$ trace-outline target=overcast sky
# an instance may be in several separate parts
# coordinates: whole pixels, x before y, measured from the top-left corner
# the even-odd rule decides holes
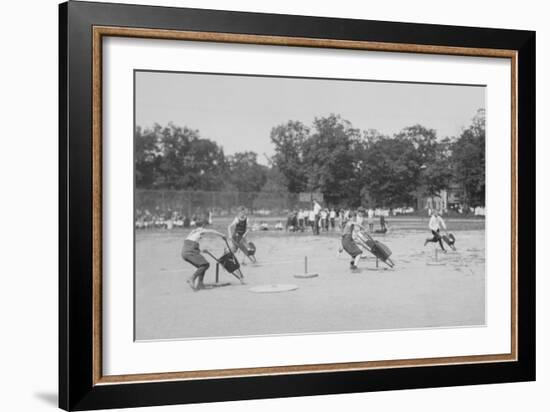
[[[315,117],[326,116],[332,113],[339,114],[361,130],[376,129],[385,134],[393,134],[408,126],[418,123],[437,131],[438,137],[455,136],[468,125],[478,109],[485,107],[485,87],[336,80],[329,80],[177,73],[136,72],[136,126],[149,127],[156,123],[165,125],[171,122],[178,125],[200,130],[201,137],[213,140],[223,147],[226,154],[248,150],[258,152],[260,162],[266,164],[263,154],[273,155],[273,146],[270,141],[270,132],[273,127],[289,120],[298,120],[310,127]]]

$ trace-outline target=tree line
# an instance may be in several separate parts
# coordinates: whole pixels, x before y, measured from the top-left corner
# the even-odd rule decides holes
[[[274,155],[268,159],[268,166],[260,164],[256,153],[249,151],[226,155],[221,147],[211,140],[201,137],[200,131],[171,124],[163,126],[157,124],[150,128],[137,127],[135,133],[135,173],[137,189],[154,189],[257,192],[275,193],[320,191],[329,205],[354,207],[367,204],[372,207],[397,207],[415,205],[417,196],[437,196],[441,190],[455,187],[459,189],[462,203],[469,206],[485,205],[485,112],[480,108],[473,118],[471,124],[455,137],[438,138],[435,131],[420,125],[412,125],[391,136],[383,134],[373,129],[362,131],[353,127],[350,122],[335,114],[316,118],[310,126],[298,121],[291,121],[272,127],[270,140],[274,146]]]

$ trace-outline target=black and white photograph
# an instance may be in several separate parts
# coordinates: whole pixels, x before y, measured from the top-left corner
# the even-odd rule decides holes
[[[545,258],[550,226],[546,180],[550,173],[550,80],[550,27],[544,2],[497,3],[466,0],[448,5],[433,0],[378,2],[339,1],[167,0],[33,0],[4,3],[2,26],[2,189],[2,345],[1,410],[12,412],[82,411],[279,412],[389,411],[460,412],[489,409],[501,412],[546,411],[550,384],[550,280],[550,260]]]
[[[486,326],[486,270],[485,237],[486,193],[485,141],[486,87],[482,84],[444,84],[337,78],[290,77],[238,74],[134,70],[134,332],[136,341],[195,339],[467,327]]]

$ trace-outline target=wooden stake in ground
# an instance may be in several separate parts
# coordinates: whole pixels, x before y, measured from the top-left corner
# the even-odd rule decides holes
[[[444,262],[440,262],[438,256],[439,248],[438,250],[437,246],[438,245],[434,246],[434,251],[435,257],[433,261],[429,261],[425,263],[428,265],[430,265],[437,266],[443,265],[447,264]]]
[[[295,274],[294,277],[297,278],[312,278],[317,277],[320,275],[317,273],[309,273],[308,270],[308,260],[307,256],[305,256],[304,261],[304,273],[302,274]]]

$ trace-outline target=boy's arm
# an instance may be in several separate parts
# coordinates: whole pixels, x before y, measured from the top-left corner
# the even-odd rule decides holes
[[[228,227],[228,237],[231,238],[233,236],[234,228],[236,224],[235,220],[234,219]]]
[[[226,238],[226,236],[220,232],[217,231],[212,229],[205,229],[204,232],[205,234],[209,234],[217,236],[224,238]]]

